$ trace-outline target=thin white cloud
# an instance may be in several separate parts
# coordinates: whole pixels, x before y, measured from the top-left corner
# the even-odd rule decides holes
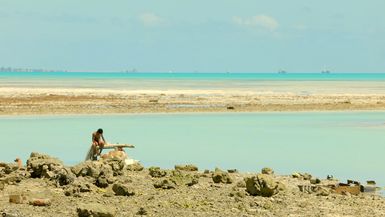
[[[253,28],[261,28],[266,29],[272,31],[276,30],[278,28],[279,24],[273,17],[265,15],[257,15],[255,16],[243,18],[238,16],[234,16],[233,18],[233,22],[238,25],[241,26]]]
[[[138,18],[139,18],[140,22],[145,26],[157,26],[163,23],[163,19],[159,16],[153,13],[143,13],[141,14],[140,14]]]

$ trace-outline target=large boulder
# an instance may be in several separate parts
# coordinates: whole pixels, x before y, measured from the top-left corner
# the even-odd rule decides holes
[[[274,180],[271,176],[264,174],[257,174],[257,176],[256,176],[245,178],[246,187],[246,191],[251,195],[256,196],[270,197],[278,193],[279,191],[284,189],[284,188],[283,184]]]
[[[222,170],[218,168],[217,167],[212,175],[212,179],[214,182],[215,183],[220,183],[231,184],[233,182],[231,178],[228,173],[229,172],[222,171]]]
[[[116,211],[113,207],[104,205],[97,203],[90,203],[86,204],[80,204],[77,208],[78,217],[113,217],[116,215]]]
[[[52,178],[59,171],[63,168],[63,163],[59,159],[52,157],[48,155],[32,152],[29,159],[27,161],[27,169],[30,173],[32,178]]]

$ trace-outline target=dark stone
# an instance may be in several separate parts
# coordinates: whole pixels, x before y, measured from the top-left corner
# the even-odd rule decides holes
[[[112,189],[116,195],[121,196],[131,196],[135,195],[135,192],[129,187],[120,183],[117,183],[113,185]]]
[[[237,173],[239,171],[236,169],[228,169],[227,172],[230,173]]]
[[[136,214],[139,215],[147,215],[147,211],[142,207],[141,206]]]
[[[101,188],[107,188],[109,184],[107,180],[104,176],[100,176],[96,181],[95,185]]]

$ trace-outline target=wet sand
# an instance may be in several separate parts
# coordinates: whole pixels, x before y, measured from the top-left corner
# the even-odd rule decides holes
[[[0,115],[67,114],[101,114],[124,113],[154,113],[189,112],[248,112],[271,111],[337,111],[372,110],[385,110],[385,93],[311,93],[260,91],[251,90],[211,89],[159,89],[127,90],[83,88],[36,88],[14,87],[2,87],[0,91]]]

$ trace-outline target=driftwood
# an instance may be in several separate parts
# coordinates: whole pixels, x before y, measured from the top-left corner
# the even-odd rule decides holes
[[[121,148],[119,147],[124,148],[134,148],[134,145],[128,144],[108,144],[104,145],[103,149],[110,149]],[[86,155],[85,159],[86,161],[88,160],[92,160],[94,159],[94,155],[93,146],[91,145]]]
[[[121,148],[119,147],[124,148],[133,148],[136,146],[129,144],[108,144],[104,145],[103,149],[108,149]]]

